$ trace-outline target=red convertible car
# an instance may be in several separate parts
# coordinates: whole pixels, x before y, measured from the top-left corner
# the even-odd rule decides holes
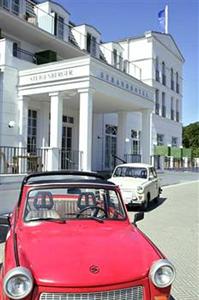
[[[1,242],[5,242],[4,260],[0,270],[0,300],[16,299],[53,300],[169,300],[171,285],[175,276],[175,270],[173,266],[145,235],[137,228],[136,222],[144,217],[143,211],[134,215],[134,224],[130,223],[125,206],[122,199],[119,187],[93,172],[77,172],[53,172],[39,173],[26,176],[22,183],[19,199],[16,207],[12,215],[5,215],[0,217],[0,234]]]

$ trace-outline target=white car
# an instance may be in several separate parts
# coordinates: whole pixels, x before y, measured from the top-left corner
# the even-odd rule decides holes
[[[155,168],[151,165],[139,163],[126,163],[124,164],[117,165],[113,172],[112,177],[108,180],[119,186],[124,200],[125,204],[131,206],[135,205],[140,205],[144,207],[145,210],[148,206],[150,201],[154,200],[157,201],[161,192],[160,182],[157,175]]]

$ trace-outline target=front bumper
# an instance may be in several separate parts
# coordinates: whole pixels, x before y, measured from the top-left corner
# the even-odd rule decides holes
[[[134,191],[133,192],[131,191],[121,190],[123,199],[125,204],[128,205],[135,205],[142,206],[144,204],[145,200],[145,195],[144,193],[140,194]]]

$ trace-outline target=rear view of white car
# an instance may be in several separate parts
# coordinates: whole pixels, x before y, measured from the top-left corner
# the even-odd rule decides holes
[[[117,166],[114,170],[112,176],[109,180],[110,181],[118,185],[119,185],[125,204],[130,205],[139,205],[144,207],[144,209],[147,209],[149,202],[153,200],[158,201],[159,196],[161,192],[160,182],[157,175],[155,168],[151,165],[138,163],[128,163],[122,164]]]

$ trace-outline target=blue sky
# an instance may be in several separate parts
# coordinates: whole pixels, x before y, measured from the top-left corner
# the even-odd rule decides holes
[[[101,32],[103,42],[112,41],[131,36],[138,36],[149,30],[160,31],[158,20],[158,12],[164,8],[167,3],[169,7],[169,33],[173,36],[185,59],[183,78],[183,125],[199,121],[199,33],[199,0],[170,0],[166,1],[162,0],[64,0],[55,0],[55,2],[62,4],[71,15],[70,20],[77,24],[81,24],[85,23],[93,25]]]

